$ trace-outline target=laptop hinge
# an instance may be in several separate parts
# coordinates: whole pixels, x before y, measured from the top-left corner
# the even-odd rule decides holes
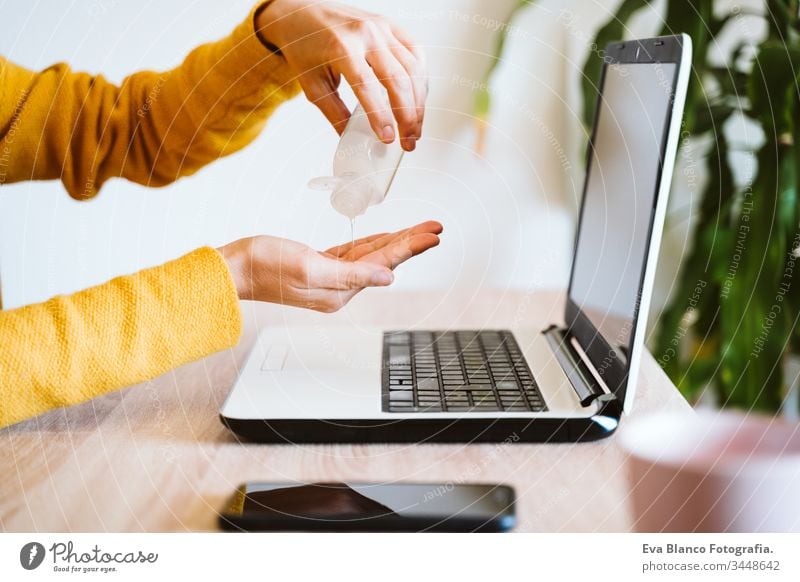
[[[596,379],[589,368],[572,343],[572,338],[567,329],[553,325],[542,332],[545,336],[549,344],[577,395],[582,406],[587,407],[598,397],[607,393]]]

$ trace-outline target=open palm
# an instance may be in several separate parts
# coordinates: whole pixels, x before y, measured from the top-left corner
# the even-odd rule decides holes
[[[231,269],[240,298],[278,303],[328,312],[337,311],[366,287],[390,285],[394,279],[393,270],[408,259],[438,245],[442,226],[438,222],[429,221],[397,232],[377,234],[319,252],[301,243],[270,236],[258,236],[240,240],[220,249]]]

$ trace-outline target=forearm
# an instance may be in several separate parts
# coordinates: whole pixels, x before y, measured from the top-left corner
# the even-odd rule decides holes
[[[162,186],[250,143],[262,129],[268,116],[279,104],[300,91],[284,58],[266,49],[256,37],[252,13],[229,37],[194,49],[179,67],[163,73],[143,71],[130,76],[118,87],[97,76],[73,72],[62,63],[36,74],[0,58],[0,154],[4,155],[0,183],[33,179],[62,179],[70,195],[81,200],[95,195],[106,179],[121,177],[152,186]]]
[[[12,424],[39,414],[51,408],[76,404],[113,390],[149,379],[178,366],[235,345],[241,332],[241,318],[234,284],[223,258],[214,249],[202,248],[174,261],[68,296],[56,297],[46,302],[0,313],[0,427]]]

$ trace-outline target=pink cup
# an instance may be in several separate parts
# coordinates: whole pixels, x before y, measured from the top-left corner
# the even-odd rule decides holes
[[[800,532],[800,425],[760,415],[705,411],[697,414],[660,413],[634,418],[623,424],[618,437],[619,444],[626,453],[629,484],[629,498],[636,532]]]

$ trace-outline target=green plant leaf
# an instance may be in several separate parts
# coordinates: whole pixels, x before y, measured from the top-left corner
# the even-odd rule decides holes
[[[779,128],[780,131],[791,132],[792,122],[793,103],[797,98],[796,76],[800,66],[800,47],[793,47],[781,42],[767,41],[761,45],[757,56],[754,61],[753,69],[748,79],[747,91],[753,114],[770,134],[770,128]]]
[[[704,187],[692,247],[680,270],[677,287],[668,306],[661,316],[654,355],[671,379],[687,397],[692,398],[710,381],[716,369],[717,358],[708,358],[707,353],[716,353],[719,340],[719,304],[721,287],[727,269],[722,267],[731,247],[729,216],[734,190],[734,182],[728,159],[728,145],[723,133],[714,143],[708,155],[709,178]],[[688,357],[683,355],[685,338],[692,340],[692,350]],[[689,312],[696,317],[693,325]]]
[[[728,97],[733,97],[738,98],[747,96],[747,86],[748,74],[728,67],[715,67],[707,67],[706,70],[720,86],[721,98]]]
[[[719,103],[706,107],[702,107],[697,110],[694,117],[694,122],[693,133],[698,135],[712,130],[715,135],[721,133],[723,124],[739,109],[727,103]]]
[[[787,39],[789,29],[792,23],[792,18],[789,5],[792,3],[785,0],[767,0],[766,3],[767,10],[766,17],[769,27],[771,37],[782,39]]]
[[[794,184],[783,183],[785,163],[793,163],[792,154],[786,147],[781,147],[768,136],[766,143],[757,153],[758,173],[754,181],[751,196],[747,196],[739,216],[739,224],[748,226],[746,245],[728,293],[722,304],[721,372],[718,384],[723,403],[730,406],[774,412],[779,408],[783,386],[782,359],[790,331],[779,286],[784,273],[786,254],[786,233],[781,227],[780,210],[784,196],[793,196]]]
[[[712,32],[710,26],[714,23],[713,2],[706,0],[668,0],[663,26],[660,35],[673,35],[684,33],[691,37],[693,44],[693,55],[692,72],[687,93],[685,115],[685,125],[690,132],[696,133],[695,124],[695,119],[699,111],[709,106],[702,86],[702,82],[707,64],[706,61],[709,43],[712,38]]]
[[[748,81],[747,89],[753,117],[759,121],[765,133],[765,140],[757,155],[758,170],[751,189],[745,191],[744,202],[738,214],[739,229],[747,227],[746,245],[728,295],[722,305],[721,373],[718,379],[719,396],[728,405],[776,412],[782,400],[783,379],[782,360],[793,331],[793,319],[796,309],[790,304],[791,279],[786,280],[787,251],[789,240],[796,228],[797,212],[797,157],[795,145],[787,142],[786,137],[795,133],[794,120],[797,116],[796,73],[800,58],[800,49],[768,40],[761,46]]]

